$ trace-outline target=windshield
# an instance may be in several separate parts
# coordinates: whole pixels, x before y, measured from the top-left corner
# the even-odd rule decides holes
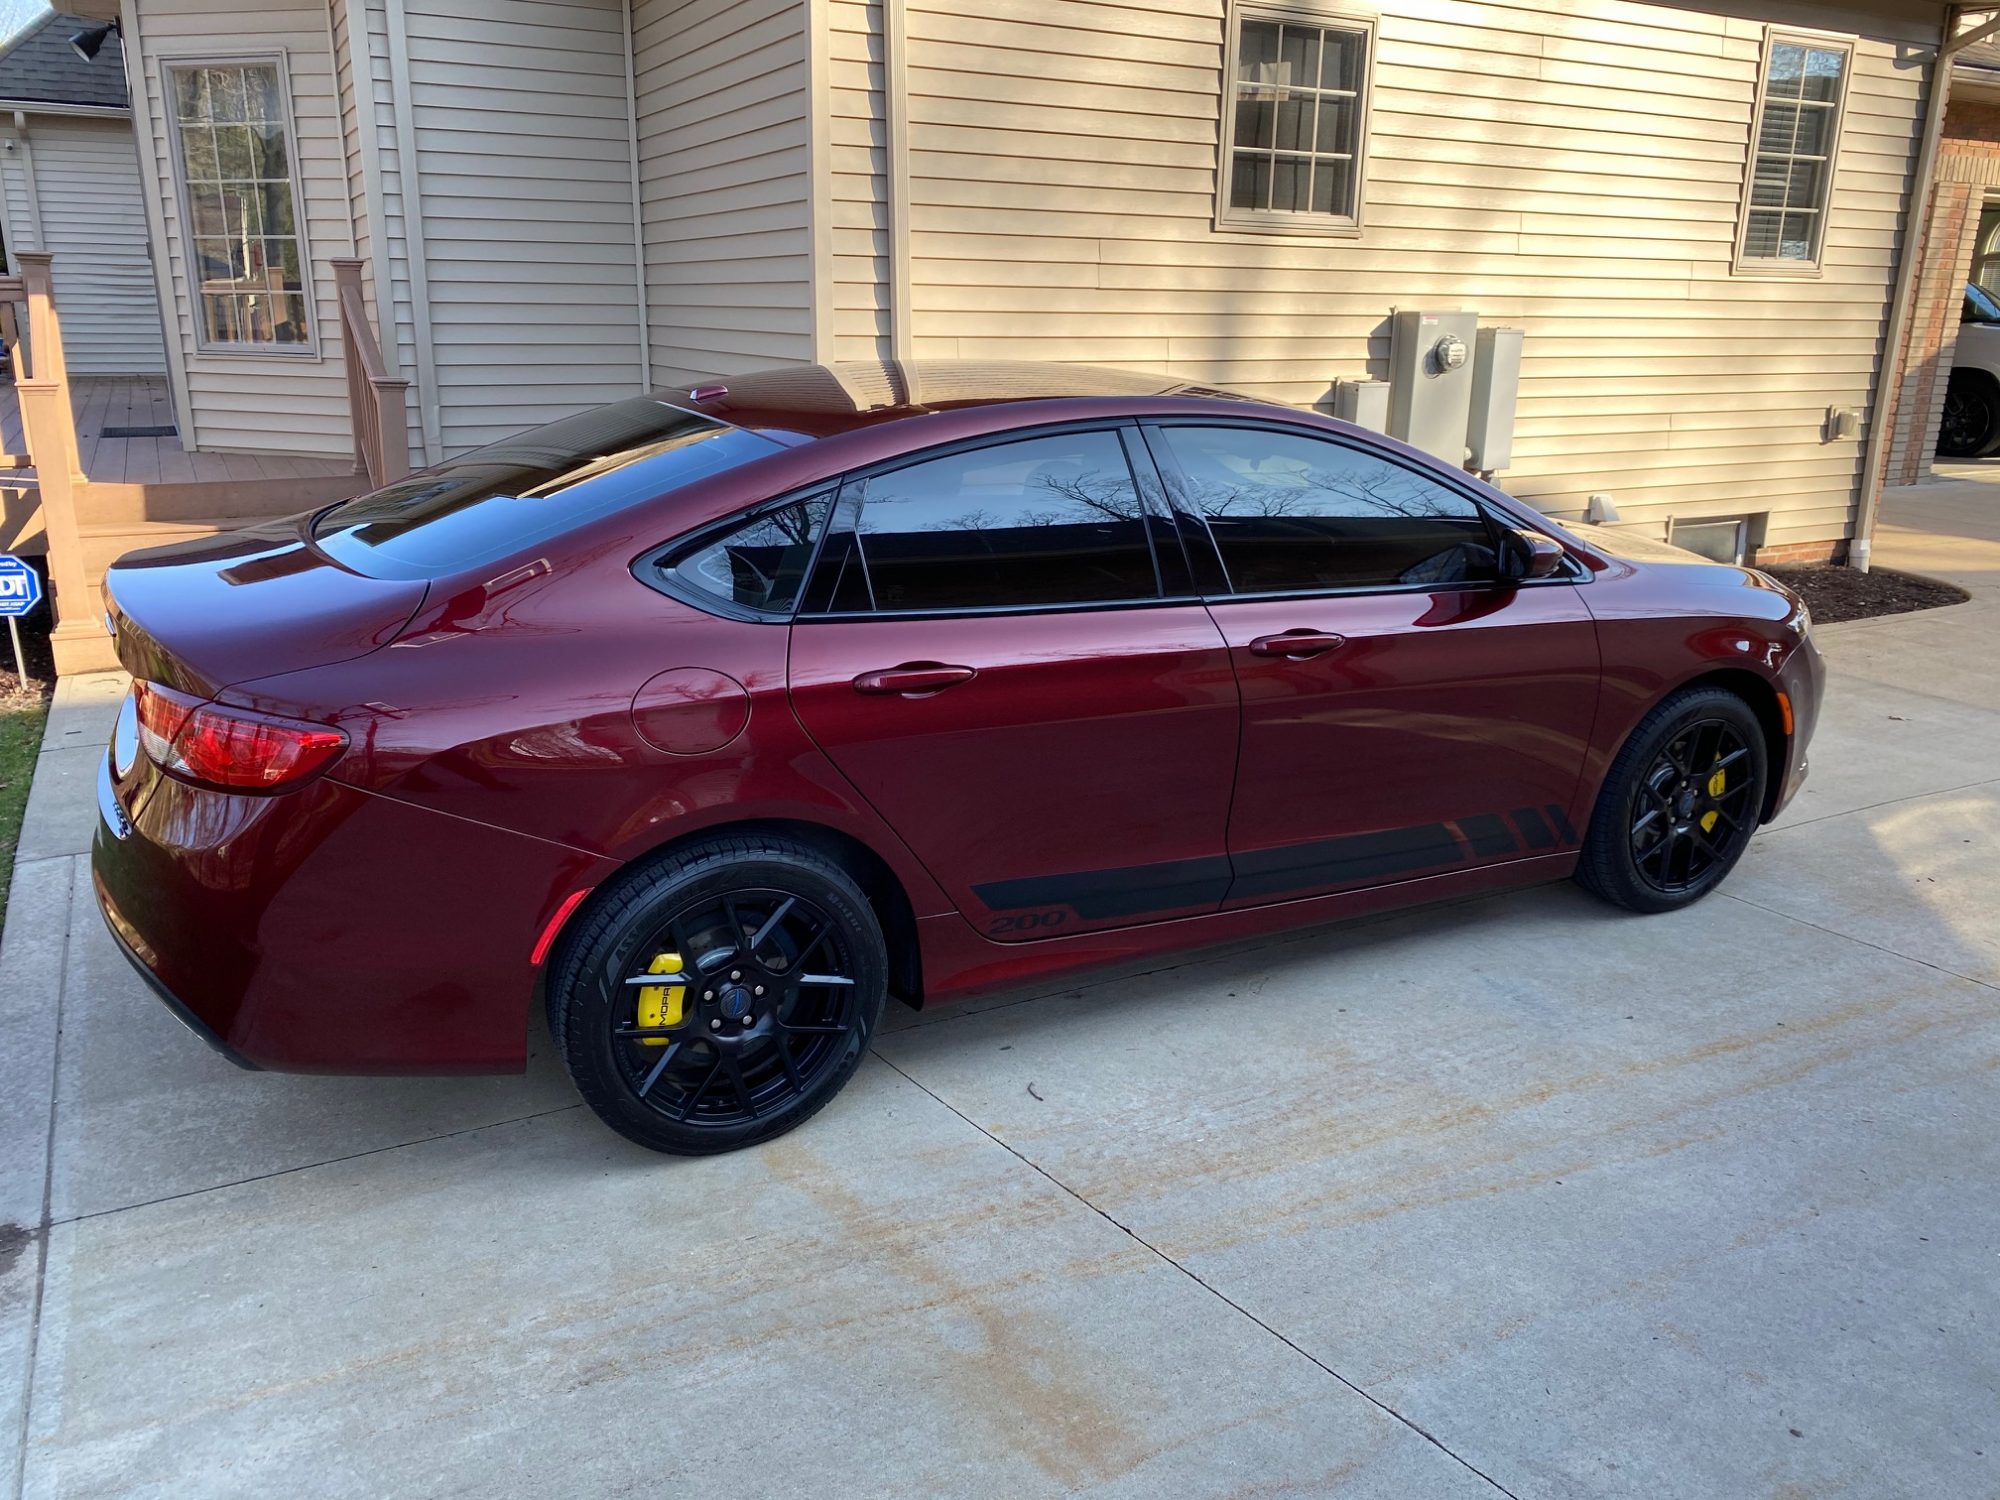
[[[1967,283],[1961,321],[1987,323],[2000,323],[2000,300],[1984,288],[1974,283]]]
[[[313,537],[323,550],[357,571],[385,577],[428,577],[472,567],[515,553],[570,529],[777,451],[771,441],[645,396],[570,417],[472,452],[324,512],[313,524]]]

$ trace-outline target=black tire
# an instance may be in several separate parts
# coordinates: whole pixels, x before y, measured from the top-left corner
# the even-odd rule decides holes
[[[1671,695],[1643,718],[1614,760],[1599,795],[1584,842],[1576,880],[1595,895],[1630,910],[1651,913],[1685,908],[1716,888],[1740,859],[1761,817],[1769,770],[1764,729],[1747,702],[1722,688],[1690,688]]]
[[[799,1125],[827,1104],[854,1073],[877,1027],[887,992],[888,959],[880,923],[864,893],[844,868],[814,849],[780,837],[724,836],[701,841],[631,872],[600,895],[562,940],[550,969],[548,1011],[556,1046],[581,1097],[611,1128],[651,1150],[684,1155],[714,1154],[766,1141]],[[667,951],[682,959],[687,981],[679,1024],[642,1020],[645,994],[664,1008],[668,991],[628,984]]]
[[[1985,371],[1962,369],[1951,372],[1941,418],[1936,451],[1941,458],[1981,459],[2000,451],[2000,383]]]

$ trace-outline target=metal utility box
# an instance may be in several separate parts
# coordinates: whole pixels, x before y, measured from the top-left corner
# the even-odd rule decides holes
[[[1494,326],[1477,331],[1467,443],[1467,467],[1483,474],[1510,468],[1524,339],[1523,329]]]
[[[1392,314],[1391,329],[1389,434],[1457,466],[1464,463],[1475,373],[1473,355],[1478,319],[1476,312],[1397,311]]]
[[[1364,380],[1338,380],[1334,390],[1334,415],[1338,418],[1375,432],[1387,432],[1389,417],[1390,387],[1386,381]]]

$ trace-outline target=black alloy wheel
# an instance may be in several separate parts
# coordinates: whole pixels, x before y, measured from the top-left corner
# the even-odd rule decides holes
[[[1942,411],[1936,450],[1940,457],[1967,459],[1985,458],[2000,449],[2000,383],[1981,371],[1957,370],[1950,375]]]
[[[550,986],[551,1017],[559,1046],[583,1098],[613,1128],[654,1150],[703,1155],[750,1144],[789,1130],[823,1106],[852,1075],[879,1019],[885,992],[886,953],[876,916],[852,877],[818,852],[780,840],[725,838],[694,847],[616,890],[563,945]]]
[[[1641,781],[1630,829],[1632,860],[1642,877],[1662,894],[1678,894],[1701,884],[1716,867],[1728,864],[1754,826],[1758,782],[1750,766],[1751,750],[1736,726],[1714,717],[1689,724],[1667,743]]]
[[[1762,818],[1766,801],[1769,751],[1764,727],[1745,700],[1724,688],[1704,687],[1681,690],[1658,705],[1642,719],[1614,760],[1597,800],[1576,871],[1577,881],[1606,900],[1635,911],[1658,912],[1685,907],[1715,888],[1740,860]]]

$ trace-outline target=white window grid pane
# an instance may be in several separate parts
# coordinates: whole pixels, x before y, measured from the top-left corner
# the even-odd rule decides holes
[[[1753,151],[1742,255],[1750,259],[1814,262],[1818,255],[1824,214],[1831,191],[1831,161],[1839,124],[1838,86],[1844,77],[1848,54],[1839,50],[1811,49],[1790,42],[1773,45],[1766,64],[1765,97]],[[1827,77],[1830,64],[1834,98],[1811,98],[1808,74]],[[1796,202],[1801,178],[1814,184],[1812,202]],[[1802,140],[1821,144],[1820,151],[1799,150]],[[1783,184],[1774,203],[1770,189],[1773,184]]]
[[[1316,208],[1321,167],[1336,173],[1333,217],[1353,217],[1355,182],[1351,167],[1355,159],[1356,136],[1363,125],[1358,110],[1359,90],[1292,82],[1278,74],[1284,67],[1287,37],[1297,34],[1310,37],[1308,55],[1321,60],[1329,43],[1365,49],[1367,32],[1345,27],[1279,21],[1276,51],[1281,62],[1266,65],[1272,76],[1260,78],[1237,77],[1231,80],[1228,119],[1233,142],[1228,175],[1231,208],[1273,213],[1328,213]],[[1275,106],[1295,101],[1311,104],[1310,112],[1297,138],[1316,143],[1321,139],[1321,110],[1325,100],[1358,101],[1348,114],[1343,151],[1302,150],[1275,145],[1279,134],[1274,124],[1272,146],[1236,144],[1233,138],[1242,103],[1267,101]],[[1293,196],[1307,207],[1280,206],[1275,203],[1280,163],[1306,167],[1301,192]],[[1261,182],[1261,201],[1243,203],[1236,195],[1240,164],[1261,162],[1265,170],[1250,179]]]
[[[221,151],[190,152],[191,133],[237,130],[274,135],[289,164],[293,145],[275,64],[252,63],[174,69],[172,76],[179,140],[179,159],[190,209],[212,195],[220,197],[231,232],[225,237],[195,236],[193,223],[184,226],[205,342],[223,344],[304,343],[309,336],[303,283],[304,253],[296,231],[300,212],[292,175],[248,174],[224,169]],[[265,199],[274,190],[282,191],[290,225],[266,223]]]

